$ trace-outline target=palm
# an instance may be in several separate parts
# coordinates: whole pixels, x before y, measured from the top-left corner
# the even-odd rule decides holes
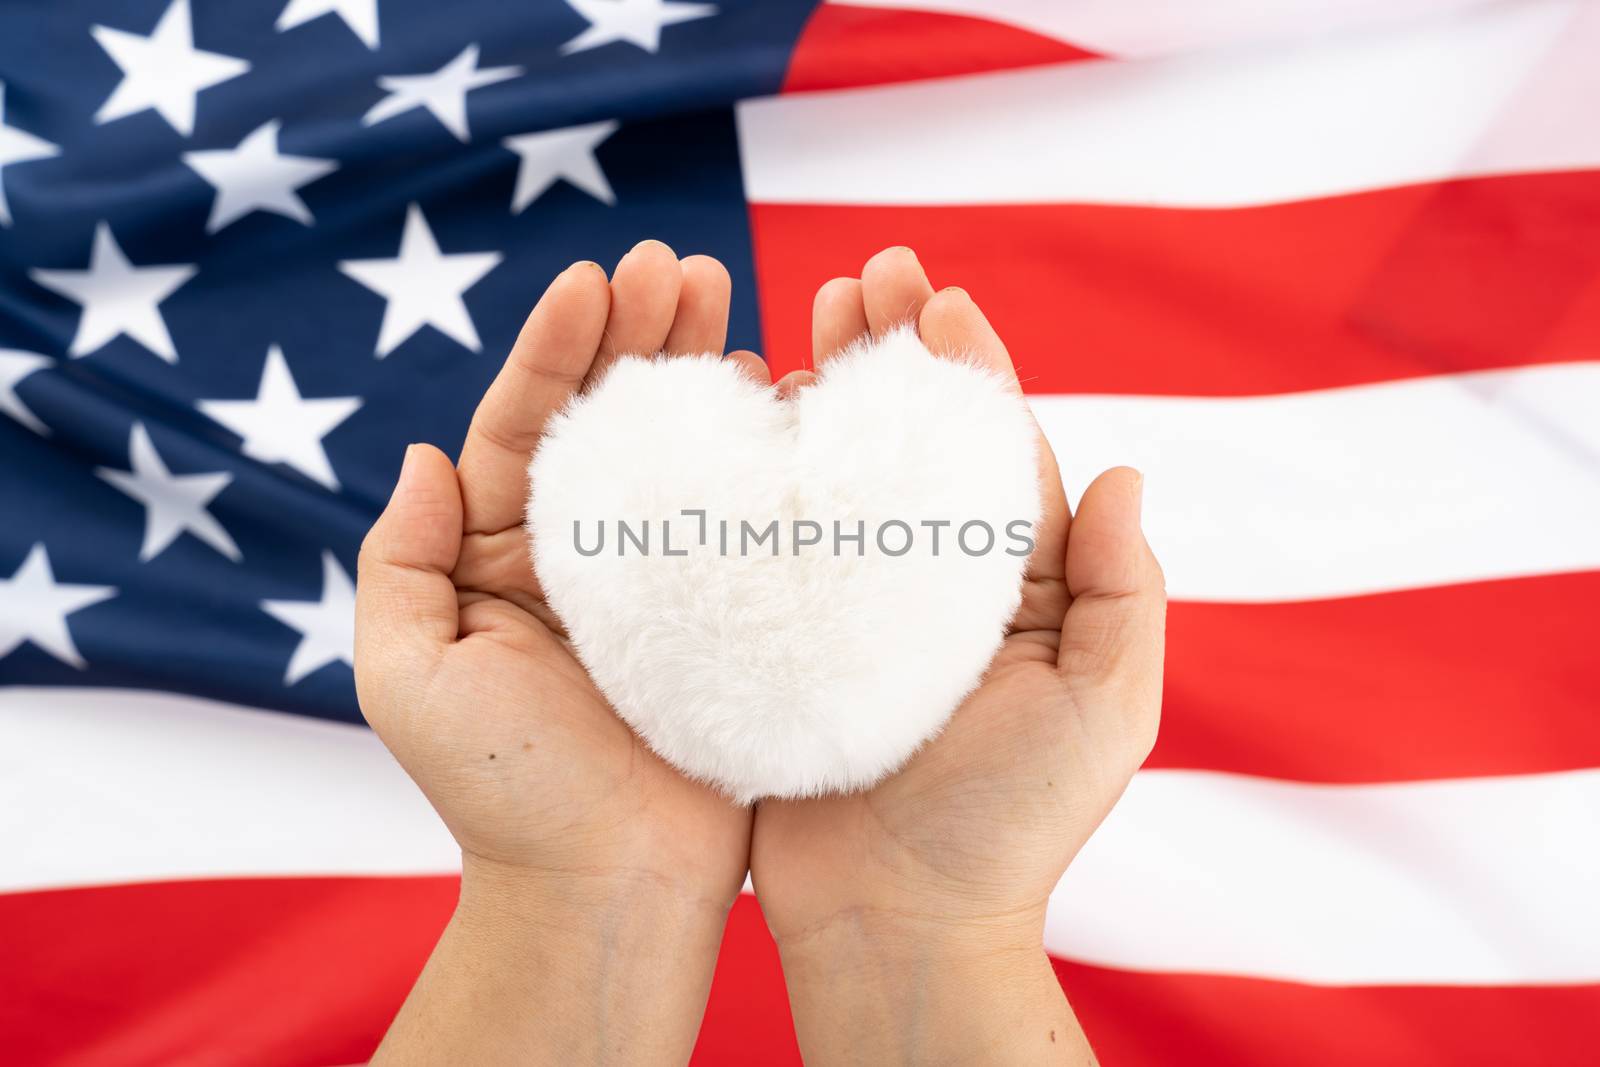
[[[1070,859],[1099,822],[1142,757],[1136,739],[1120,754],[1103,751],[1115,741],[1094,720],[1098,709],[1080,703],[1055,663],[1055,648],[1033,633],[1008,639],[982,685],[958,709],[945,731],[915,756],[902,771],[865,793],[810,802],[763,805],[753,841],[752,866],[771,920],[798,914],[809,924],[862,904],[897,911],[911,910],[951,918],[1025,907],[1048,896]]]
[[[521,524],[528,459],[549,417],[621,351],[720,352],[726,328],[729,278],[719,264],[700,256],[680,262],[663,244],[645,243],[624,258],[611,282],[594,264],[579,264],[558,277],[530,316],[511,355],[477,410],[456,470],[436,450],[423,449],[425,496],[398,510],[407,517],[376,528],[363,552],[363,611],[358,611],[357,677],[362,706],[372,724],[435,805],[467,855],[510,865],[670,881],[684,892],[724,901],[737,892],[746,868],[750,813],[675,774],[639,743],[612,711],[572,652],[538,589]]]
[[[447,651],[429,691],[475,709],[451,749],[466,766],[450,768],[452,774],[474,770],[497,781],[478,817],[485,826],[452,826],[464,848],[499,853],[488,858],[520,864],[578,859],[600,866],[609,852],[662,869],[640,872],[663,874],[718,858],[729,867],[743,864],[749,814],[675,773],[644,747],[616,716],[566,642],[537,591],[524,549],[502,587],[459,589],[461,639]],[[485,544],[502,560],[505,539],[522,540],[520,527],[490,538],[466,541],[457,572],[480,571]],[[553,857],[543,854],[548,840],[572,841],[569,824],[578,820],[605,831],[585,843],[586,857]]]

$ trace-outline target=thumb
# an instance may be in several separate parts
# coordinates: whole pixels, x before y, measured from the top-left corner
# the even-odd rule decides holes
[[[1065,575],[1071,602],[1064,621],[1058,663],[1068,680],[1113,688],[1130,698],[1129,714],[1139,716],[1138,726],[1153,740],[1160,702],[1164,648],[1166,599],[1163,573],[1140,529],[1143,477],[1133,469],[1122,466],[1103,473],[1086,489],[1068,534]]]
[[[429,444],[409,445],[389,504],[365,537],[359,554],[356,599],[356,677],[358,692],[370,690],[374,671],[390,671],[402,665],[429,661],[457,637],[458,597],[451,577],[462,543],[463,506],[456,471],[447,456]],[[403,652],[398,660],[389,653]]]

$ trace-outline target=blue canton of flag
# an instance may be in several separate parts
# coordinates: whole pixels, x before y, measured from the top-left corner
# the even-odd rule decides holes
[[[0,65],[0,684],[139,686],[348,720],[358,719],[350,668],[354,560],[361,536],[384,502],[406,443],[421,440],[458,450],[471,412],[547,279],[578,258],[610,263],[646,235],[723,260],[735,282],[729,347],[756,345],[758,326],[750,239],[732,112],[734,100],[776,91],[809,4],[764,0],[483,0],[445,4],[415,0],[111,0],[80,4],[11,0]]]

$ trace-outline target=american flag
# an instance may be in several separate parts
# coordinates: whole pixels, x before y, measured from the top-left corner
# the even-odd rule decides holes
[[[807,360],[810,294],[884,246],[914,246],[935,281],[969,288],[1006,338],[1074,495],[1103,467],[1130,462],[1147,473],[1146,522],[1172,595],[1164,726],[1153,756],[1053,897],[1045,948],[1106,1064],[1581,1064],[1600,1048],[1600,226],[1600,4],[1573,0],[1076,0],[875,0],[871,3],[649,0],[5,0],[0,28],[0,1063],[341,1065],[368,1057],[455,904],[457,851],[426,803],[359,720],[350,669],[353,556],[414,439],[459,449],[470,413],[544,282],[576,258],[612,262],[643,236],[722,259],[735,281],[730,346],[759,348],[780,374]],[[797,1063],[777,958],[751,898],[732,915],[695,1063]]]

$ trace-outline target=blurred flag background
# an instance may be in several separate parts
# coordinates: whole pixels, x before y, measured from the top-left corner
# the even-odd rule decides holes
[[[1173,595],[1165,722],[1150,763],[1055,894],[1046,947],[1106,1064],[1572,1064],[1593,1062],[1600,1003],[1600,141],[1600,5],[1579,0],[1072,0],[875,0],[869,3],[648,0],[6,0],[0,22],[0,1061],[16,1065],[343,1064],[369,1056],[453,908],[456,850],[430,809],[359,720],[350,667],[353,558],[413,439],[458,449],[471,411],[546,280],[577,258],[611,263],[644,236],[723,259],[736,284],[730,346],[757,347],[781,374],[808,359],[810,294],[886,245],[913,245],[935,282],[969,288],[1005,336],[1075,495],[1104,466],[1132,462],[1148,474],[1146,522]],[[732,916],[696,1063],[796,1063],[780,972],[755,904],[745,898]]]

